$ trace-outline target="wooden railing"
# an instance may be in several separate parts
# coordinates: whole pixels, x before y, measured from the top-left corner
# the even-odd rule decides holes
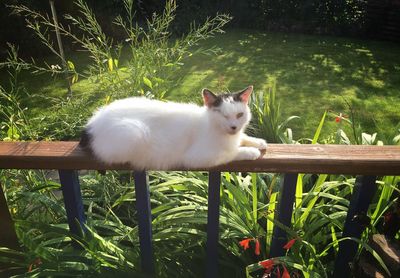
[[[219,212],[221,172],[271,172],[284,174],[280,195],[281,200],[278,204],[275,219],[284,225],[290,227],[298,173],[351,174],[357,176],[347,215],[342,237],[353,237],[360,238],[365,225],[354,220],[356,216],[366,213],[370,203],[376,191],[375,183],[377,175],[400,175],[400,146],[354,146],[332,145],[295,145],[269,144],[264,158],[254,161],[241,161],[206,169],[170,169],[178,170],[209,171],[207,243],[206,277],[218,277]],[[138,220],[142,270],[150,274],[154,273],[154,266],[152,244],[151,211],[149,189],[146,171],[137,171],[128,165],[104,165],[80,149],[77,142],[0,142],[0,169],[58,169],[70,231],[78,234],[79,225],[86,223],[77,170],[83,169],[94,170],[133,170],[134,174]],[[348,277],[350,273],[349,264],[357,253],[358,244],[351,241],[340,241],[339,250],[335,264],[334,277]],[[272,240],[270,253],[271,257],[284,256],[283,245],[287,242],[286,232],[275,224]],[[10,241],[17,238],[12,232],[2,229],[0,236],[0,246],[10,245]],[[3,196],[0,196],[0,215],[5,215],[4,219],[11,219]]]

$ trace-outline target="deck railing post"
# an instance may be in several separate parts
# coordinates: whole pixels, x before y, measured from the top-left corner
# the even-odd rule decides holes
[[[16,234],[14,224],[11,217],[2,187],[1,183],[0,186],[0,216],[1,222],[0,243],[0,247],[6,247],[18,250],[20,247],[18,240],[18,238]]]
[[[152,228],[151,226],[152,222],[151,209],[150,198],[150,194],[147,173],[144,171],[138,171],[134,173],[135,188],[136,198],[136,204],[138,219],[139,239],[141,255],[141,266],[143,271],[150,275],[154,275],[154,264],[152,242]]]
[[[86,220],[84,210],[81,192],[78,175],[78,172],[75,170],[59,170],[59,175],[64,201],[66,211],[67,215],[68,224],[71,232],[76,235],[81,235],[82,228],[84,231],[84,224]]]
[[[285,174],[282,181],[281,186],[280,193],[279,202],[277,210],[275,214],[275,220],[288,227],[290,227],[291,223],[293,208],[294,204],[296,187],[297,179],[298,174]],[[277,257],[285,255],[285,250],[283,247],[287,241],[287,237],[286,232],[277,225],[274,225],[270,253],[270,257]]]
[[[364,223],[363,218],[366,214],[369,206],[377,190],[376,181],[376,176],[358,176],[356,180],[351,198],[349,207],[342,235],[342,237],[352,237],[360,239],[365,227],[369,223]],[[342,278],[349,277],[351,272],[350,264],[357,252],[358,246],[357,242],[350,240],[344,240],[339,243],[339,249],[335,263],[333,278]]]
[[[220,196],[221,172],[209,172],[208,205],[207,232],[206,255],[206,278],[213,278],[218,277],[218,253],[219,231],[219,214]]]

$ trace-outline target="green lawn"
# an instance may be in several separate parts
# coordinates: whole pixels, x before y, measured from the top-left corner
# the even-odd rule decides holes
[[[311,138],[324,111],[329,110],[335,113],[349,114],[347,103],[351,104],[364,130],[370,133],[378,131],[378,137],[389,143],[400,127],[400,46],[394,43],[360,40],[345,38],[277,33],[265,33],[246,30],[229,30],[225,33],[203,43],[199,47],[207,48],[213,46],[220,48],[219,54],[215,55],[196,54],[186,60],[176,77],[175,85],[171,90],[169,95],[171,99],[186,100],[200,100],[200,92],[205,86],[215,91],[228,90],[235,91],[251,84],[255,86],[256,93],[267,93],[267,88],[275,81],[277,85],[277,96],[284,114],[282,120],[291,115],[298,115],[302,119],[291,122],[290,126],[294,131],[295,138],[306,137]],[[29,91],[52,96],[62,95],[66,92],[63,80],[57,80],[44,76],[29,77],[24,79]],[[68,55],[80,72],[88,63],[88,56],[81,53]],[[74,91],[79,93],[90,92],[91,82],[82,80],[74,85]],[[42,113],[47,104],[33,99],[30,105],[35,113]],[[335,130],[336,124],[333,117],[330,116],[324,129],[325,135]]]
[[[324,111],[329,110],[339,113],[349,114],[346,101],[353,106],[364,130],[370,132],[378,132],[381,138],[388,137],[385,141],[390,141],[399,127],[400,117],[400,46],[394,43],[359,40],[344,38],[275,33],[263,33],[244,30],[230,30],[225,34],[206,42],[205,46],[215,45],[221,49],[221,53],[217,56],[196,55],[187,60],[179,75],[181,79],[177,87],[173,89],[173,94],[182,97],[198,93],[202,87],[209,87],[216,90],[237,90],[250,84],[254,85],[257,93],[266,93],[271,81],[276,81],[278,98],[285,116],[298,115],[301,119],[294,128],[297,136],[311,137]],[[332,130],[336,126],[332,117],[325,130]]]

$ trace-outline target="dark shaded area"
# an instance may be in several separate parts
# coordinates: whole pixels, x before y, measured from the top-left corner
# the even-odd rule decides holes
[[[43,14],[48,14],[51,18],[51,13],[49,1],[21,0],[6,0],[0,4],[0,27],[0,57],[5,58],[7,51],[7,42],[19,46],[19,53],[21,57],[35,57],[46,56],[51,54],[47,48],[39,42],[33,31],[26,27],[25,17],[12,14],[12,10],[8,5],[24,5],[35,11],[39,11]],[[111,23],[116,16],[124,13],[123,1],[115,0],[87,0],[85,1],[94,12],[98,21],[102,27],[104,32],[114,38],[120,38],[122,35],[120,31],[115,25]],[[80,14],[73,1],[54,1],[60,24],[67,25],[67,21],[64,19],[64,15],[69,14],[77,16]],[[63,37],[64,50],[68,51],[76,47],[67,38]],[[53,32],[53,40],[55,43],[55,35]],[[73,31],[77,33],[78,29]],[[136,10],[140,10],[138,7]]]
[[[177,16],[172,29],[175,34],[185,33],[191,22],[203,22],[207,17],[220,13],[227,13],[234,16],[230,26],[237,28],[249,28],[268,31],[292,32],[316,34],[342,35],[400,41],[400,0],[386,0],[382,1],[374,0],[326,0],[322,1],[312,0],[279,0],[275,1],[259,0],[243,0],[239,1],[229,0],[177,0]],[[4,57],[6,50],[6,41],[20,46],[21,53],[27,56],[41,56],[49,54],[47,49],[39,44],[31,42],[36,40],[31,30],[26,29],[24,18],[8,14],[12,11],[5,5],[16,4],[23,4],[33,9],[50,13],[49,1],[21,0],[7,0],[0,4],[0,23],[2,27],[0,31],[0,57]],[[111,23],[117,14],[124,14],[123,0],[86,0],[87,4],[93,9],[103,29],[107,34],[119,39],[124,38],[121,30]],[[142,1],[134,1],[137,22],[143,22],[155,12],[159,13],[163,11],[165,1],[152,0]],[[68,13],[74,15],[78,12],[72,1],[55,1],[56,9],[61,23],[65,23],[62,15]],[[66,41],[66,50],[74,46]]]

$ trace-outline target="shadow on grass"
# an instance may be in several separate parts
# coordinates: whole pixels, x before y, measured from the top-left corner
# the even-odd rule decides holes
[[[250,84],[255,85],[256,91],[266,92],[272,81],[277,81],[277,91],[285,116],[298,115],[302,117],[302,122],[297,129],[300,135],[311,137],[324,110],[342,112],[348,108],[346,102],[351,103],[358,112],[366,131],[372,132],[376,131],[381,132],[390,137],[394,128],[399,122],[400,114],[394,104],[400,100],[400,48],[398,44],[344,38],[275,33],[268,34],[243,30],[230,30],[224,35],[209,41],[203,47],[215,45],[222,49],[218,56],[197,55],[187,60],[179,74],[180,78],[177,87],[173,89],[173,95],[189,99],[200,92],[202,86],[217,90],[237,90]],[[327,125],[336,128],[333,123]]]

